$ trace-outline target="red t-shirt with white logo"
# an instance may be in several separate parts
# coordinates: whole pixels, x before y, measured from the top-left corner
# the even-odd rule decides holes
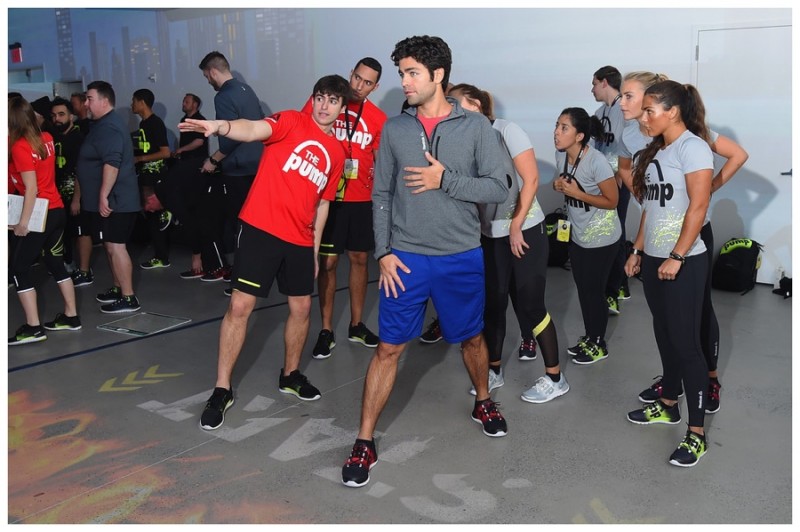
[[[18,194],[24,195],[26,188],[21,176],[22,172],[32,171],[36,173],[37,185],[37,197],[49,200],[48,208],[52,209],[65,207],[55,184],[55,155],[54,142],[51,134],[43,131],[42,136],[48,155],[45,160],[41,160],[39,156],[33,149],[27,139],[23,138],[18,139],[11,148],[9,160],[9,180]]]
[[[333,126],[332,130],[337,139],[341,141],[348,158],[358,159],[358,174],[356,179],[344,179],[344,173],[340,178],[337,189],[336,201],[355,202],[362,202],[371,201],[371,195],[373,186],[375,157],[378,151],[383,126],[387,118],[385,113],[369,100],[364,100],[363,109],[360,103],[351,103],[344,107]],[[303,108],[302,112],[311,114],[313,96],[307,102]]]
[[[345,154],[341,144],[333,135],[325,134],[314,121],[311,115],[288,109],[266,118],[272,129],[272,135],[266,140],[256,176],[239,215],[241,220],[282,240],[301,246],[314,246],[314,219],[320,198],[331,201],[335,199],[338,178],[343,172]]]

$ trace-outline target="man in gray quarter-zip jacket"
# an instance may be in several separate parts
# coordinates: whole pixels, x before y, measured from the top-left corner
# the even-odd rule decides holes
[[[485,297],[484,274],[477,203],[502,203],[514,181],[504,170],[500,140],[485,116],[464,110],[456,101],[444,97],[452,62],[450,48],[440,37],[414,36],[397,43],[391,57],[400,74],[402,88],[410,107],[385,123],[376,162],[372,197],[376,258],[380,266],[379,343],[367,370],[362,401],[361,423],[355,445],[341,472],[344,485],[360,488],[369,481],[369,470],[377,462],[377,450],[373,437],[377,422],[393,387],[399,359],[407,343],[421,333],[428,299],[434,301],[443,336],[448,343],[460,343],[463,360],[477,394],[471,418],[482,425],[484,434],[495,437],[506,436],[507,423],[488,394],[488,350],[482,333]]]

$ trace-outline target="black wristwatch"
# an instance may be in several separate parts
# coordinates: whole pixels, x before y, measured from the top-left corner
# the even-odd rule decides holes
[[[210,155],[209,160],[209,161],[213,166],[217,167],[221,164],[221,160],[216,160],[212,157]]]

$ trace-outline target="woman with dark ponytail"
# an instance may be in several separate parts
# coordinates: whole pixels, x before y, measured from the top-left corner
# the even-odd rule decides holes
[[[629,121],[623,132],[622,152],[619,158],[619,174],[626,186],[632,190],[632,176],[633,160],[651,141],[640,121],[642,114],[642,103],[645,90],[654,84],[668,79],[665,75],[640,71],[626,74],[623,80],[621,107],[625,120]],[[712,209],[708,208],[700,235],[707,249],[706,255],[709,265],[709,272],[704,290],[703,311],[701,323],[701,344],[709,371],[709,385],[707,393],[705,410],[706,414],[716,413],[720,408],[720,395],[721,385],[719,380],[718,367],[720,344],[719,326],[711,297],[711,270],[713,262],[714,240],[710,217]],[[730,180],[748,159],[749,155],[742,147],[732,139],[709,128],[708,132],[711,150],[725,160],[712,181],[712,193],[716,191]],[[653,383],[639,394],[638,398],[644,403],[652,403],[660,397],[663,389],[660,374]]]
[[[631,276],[641,273],[645,296],[653,317],[653,327],[664,371],[661,397],[651,404],[627,414],[628,421],[639,424],[678,424],[681,419],[677,402],[682,382],[686,392],[689,428],[684,438],[670,457],[670,464],[691,468],[708,450],[704,432],[704,420],[708,370],[700,342],[700,329],[705,281],[709,272],[705,245],[700,235],[709,203],[713,173],[713,159],[702,101],[695,87],[667,80],[652,85],[645,91],[641,121],[652,140],[636,161],[633,173],[633,193],[644,209],[633,251],[625,266],[626,275]]]
[[[521,400],[533,403],[545,403],[564,395],[570,388],[559,362],[557,331],[545,304],[546,275],[549,247],[543,212],[536,197],[539,184],[539,176],[534,150],[528,135],[517,124],[494,116],[492,94],[472,85],[458,84],[449,90],[448,96],[457,99],[463,108],[484,114],[498,133],[506,152],[508,175],[516,177],[516,182],[509,192],[507,200],[501,204],[479,204],[478,209],[481,222],[481,243],[484,255],[486,290],[486,302],[484,316],[484,332],[489,352],[489,391],[505,383],[502,368],[502,351],[506,333],[506,311],[510,296],[521,332],[522,342],[518,350],[520,360],[532,360],[536,358],[537,340],[542,352],[546,375],[538,378],[530,388],[521,394]]]
[[[564,194],[567,206],[568,224],[558,224],[568,227],[570,243],[569,254],[573,277],[577,288],[585,329],[577,344],[567,350],[575,364],[592,364],[609,356],[605,336],[608,320],[608,311],[605,287],[622,234],[620,222],[617,214],[618,192],[613,170],[604,155],[589,144],[590,138],[599,138],[603,133],[602,124],[596,116],[590,117],[583,108],[567,108],[559,115],[554,134],[557,176],[553,183],[553,189]]]

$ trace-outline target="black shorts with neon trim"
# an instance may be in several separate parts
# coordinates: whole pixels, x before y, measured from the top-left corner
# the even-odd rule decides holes
[[[240,220],[241,226],[238,236],[233,269],[231,277],[231,288],[235,289],[254,296],[266,298],[274,280],[277,280],[279,292],[288,296],[301,296],[310,295],[314,289],[314,258],[313,247],[301,246],[287,242]]]

